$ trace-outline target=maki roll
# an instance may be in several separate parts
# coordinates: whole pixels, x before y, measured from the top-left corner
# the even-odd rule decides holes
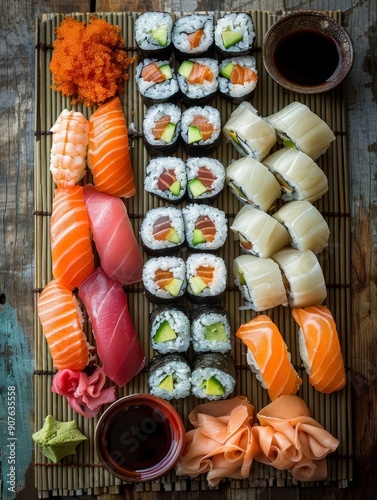
[[[325,121],[313,112],[305,105],[296,101],[290,104],[279,111],[267,117],[266,119],[270,125],[274,128],[285,146],[293,147],[306,154],[314,160],[327,151],[329,146],[335,139],[335,135]]]
[[[145,215],[141,224],[140,233],[142,245],[147,254],[152,255],[169,255],[178,251],[185,244],[185,230],[182,212],[179,208],[170,206],[168,207],[160,207],[149,210]]]
[[[136,82],[143,101],[146,106],[150,106],[157,103],[172,102],[178,97],[179,88],[176,76],[174,70],[170,65],[168,60],[146,59],[139,63],[136,68]]]
[[[328,244],[330,231],[327,223],[317,208],[308,201],[292,201],[286,204],[271,216],[287,228],[290,235],[292,247],[301,251],[310,250],[316,254],[320,253]]]
[[[326,176],[319,166],[313,160],[310,156],[293,148],[286,147],[278,150],[263,160],[263,164],[274,174],[281,186],[282,193],[281,198],[286,201],[295,200],[305,200],[312,202],[322,197],[328,190],[328,181]]]
[[[226,354],[220,353],[199,353],[194,361],[191,377],[191,391],[193,395],[199,398],[206,398],[210,400],[226,399],[234,390],[236,382],[236,373],[235,364],[233,358]]]
[[[223,189],[226,176],[225,166],[219,161],[217,159],[204,157],[200,157],[198,158],[190,158],[186,160],[187,189],[188,197],[191,201],[195,201],[197,203],[203,202],[208,203],[214,201]]]
[[[227,235],[227,220],[224,212],[217,208],[208,205],[200,204],[191,204],[182,209],[187,244],[191,250],[202,251],[217,251],[224,245]]]
[[[232,12],[224,15],[217,20],[214,33],[216,50],[218,55],[222,59],[235,56],[247,55],[251,53],[256,35],[252,18],[249,14],[241,12]]]
[[[232,144],[239,153],[243,156],[249,156],[261,162],[268,154],[277,141],[277,136],[273,128],[260,116],[255,108],[248,102],[244,101],[233,111],[223,128],[223,134]]]
[[[162,355],[162,354],[154,356],[151,360],[148,367],[148,384],[150,393],[166,400],[178,399],[186,397],[190,395],[191,387],[191,369],[189,364],[183,355],[175,353]]]
[[[237,214],[230,228],[233,232],[235,236],[239,241],[241,249],[246,253],[260,257],[265,258],[269,257],[290,243],[290,236],[286,228],[270,215],[246,204]]]
[[[181,95],[181,99],[184,104],[188,106],[201,105],[209,104],[216,95],[218,87],[218,64],[215,59],[207,58],[194,59],[184,60],[179,66],[177,72],[177,79]]]
[[[288,302],[282,274],[277,264],[270,258],[263,258],[245,254],[235,258],[233,266],[234,283],[239,289],[243,298],[245,299],[245,305],[240,307],[240,309],[251,309],[258,312],[267,310],[282,305],[287,306]]]
[[[246,56],[242,57],[236,57],[223,60],[219,66],[219,76],[218,78],[219,90],[221,97],[235,104],[239,104],[245,100],[249,100],[257,85],[258,78],[255,58],[251,56]]]
[[[279,266],[287,288],[288,298],[289,305],[293,308],[299,308],[319,305],[325,300],[327,293],[325,282],[321,266],[316,256],[311,250],[301,251],[291,248],[285,248],[276,253],[271,257]]]
[[[150,333],[152,348],[156,351],[163,354],[174,352],[184,352],[188,350],[190,345],[190,322],[188,314],[183,308],[164,306],[156,306],[153,310],[150,316]]]
[[[181,136],[186,153],[192,156],[208,155],[217,149],[220,141],[221,123],[221,119],[219,111],[215,108],[210,106],[194,106],[187,109],[182,113],[181,126]]]
[[[185,196],[187,183],[185,162],[182,159],[174,157],[165,157],[163,158],[155,158],[150,161],[146,168],[146,172],[144,184],[144,189],[148,192],[157,197],[167,201],[174,205],[180,203]]]
[[[135,21],[135,41],[137,46],[138,52],[142,58],[167,58],[170,56],[172,48],[172,39],[173,19],[171,14],[166,12],[146,12],[139,15]]]
[[[182,258],[171,256],[165,257],[153,257],[146,261],[143,267],[142,280],[146,296],[152,303],[162,303],[172,301],[176,301],[182,298],[186,290],[187,281],[186,280],[186,269],[185,262]]]
[[[226,177],[228,185],[232,193],[244,204],[248,204],[266,212],[272,209],[276,201],[281,195],[281,191],[280,184],[266,166],[251,157],[245,157],[234,161],[231,165],[226,168]]]
[[[162,156],[169,155],[177,151],[179,143],[180,133],[180,129],[181,111],[179,107],[174,104],[168,103],[154,104],[146,111],[143,123],[143,133],[145,146],[149,154],[153,156]]]
[[[220,307],[201,307],[192,311],[191,320],[191,333],[193,348],[196,352],[228,352],[231,348],[231,330],[227,311]]]
[[[214,26],[213,15],[209,14],[190,14],[179,17],[176,21],[173,28],[172,37],[173,48],[177,59],[181,60],[190,57],[211,57],[214,52]]]
[[[223,299],[226,290],[227,270],[224,260],[220,257],[204,253],[190,255],[186,261],[187,291],[188,298],[192,303],[201,304],[219,302]]]

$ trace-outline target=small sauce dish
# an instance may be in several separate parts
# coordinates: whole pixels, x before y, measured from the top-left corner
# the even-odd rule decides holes
[[[155,480],[173,469],[183,452],[185,445],[185,430],[182,420],[177,412],[167,401],[149,394],[133,394],[120,399],[107,408],[98,421],[95,432],[95,444],[97,453],[104,467],[113,475],[125,481],[136,482],[142,482]]]

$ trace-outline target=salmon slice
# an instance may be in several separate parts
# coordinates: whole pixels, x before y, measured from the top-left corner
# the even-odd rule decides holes
[[[83,320],[81,311],[77,301],[71,291],[55,279],[48,283],[41,293],[37,305],[38,314],[54,365],[59,370],[68,369],[80,371],[84,369],[88,362],[89,357],[89,353],[87,341],[82,329]]]
[[[190,75],[186,79],[187,83],[192,84],[198,84],[203,85],[205,81],[212,82],[214,77],[212,70],[207,66],[202,64],[195,61],[192,69]]]
[[[106,193],[127,198],[133,196],[136,191],[132,167],[129,153],[128,130],[120,99],[117,97],[107,103],[101,106],[94,112],[89,121],[89,132],[88,163],[93,175],[94,184],[97,190]]]
[[[213,184],[216,179],[216,177],[212,172],[211,170],[204,166],[201,166],[198,170],[197,178],[198,178],[207,189],[207,190],[211,190]]]
[[[190,49],[193,49],[198,47],[202,38],[204,34],[204,30],[202,29],[200,29],[192,33],[187,36],[187,40],[189,41],[190,45]]]
[[[152,129],[152,133],[155,139],[157,140],[161,138],[163,132],[166,127],[170,122],[171,118],[170,115],[166,115],[155,121],[155,125]]]
[[[214,131],[214,127],[213,126],[204,115],[196,115],[191,123],[192,126],[194,126],[198,127],[202,134],[202,140],[204,140],[210,139]]]
[[[331,313],[325,306],[314,306],[300,309],[296,308],[292,310],[293,317],[300,327],[299,336],[300,353],[307,372],[309,376],[309,381],[319,392],[330,393],[342,389],[346,383],[346,377],[341,349],[339,339],[335,322]]]
[[[235,335],[242,340],[244,344],[248,347],[248,351],[251,370],[259,373],[263,379],[263,384],[267,389],[269,395],[272,401],[282,395],[292,395],[297,392],[302,382],[291,363],[287,347],[277,327],[267,315],[260,315],[246,323],[241,325]]]
[[[170,187],[177,179],[174,169],[164,169],[159,178],[157,182],[157,185],[158,189],[163,191],[169,189]]]
[[[154,222],[152,230],[153,237],[158,241],[162,241],[166,240],[168,234],[171,228],[172,222],[169,216],[162,216]]]
[[[154,62],[144,66],[142,69],[140,77],[145,80],[145,81],[158,83],[163,81],[166,80],[166,76],[159,68],[158,64]]]
[[[158,269],[157,271],[156,269],[154,280],[157,285],[161,288],[165,288],[170,282],[173,278],[174,276],[172,271],[168,270],[166,270]]]
[[[195,223],[195,229],[197,229],[201,231],[207,242],[212,242],[214,239],[216,235],[216,229],[215,225],[213,221],[210,217],[206,216],[199,216]]]
[[[201,265],[196,270],[196,275],[198,276],[208,285],[213,281],[215,269],[213,266],[209,266]]]
[[[230,83],[235,84],[243,85],[246,83],[257,82],[258,78],[257,74],[249,68],[236,64],[233,68],[230,77]]]
[[[84,199],[83,187],[76,185],[66,189],[56,189],[53,201],[50,229],[52,260],[52,268],[53,276],[71,291],[79,286],[83,280],[93,272],[94,268],[94,258],[90,236],[89,221]]]

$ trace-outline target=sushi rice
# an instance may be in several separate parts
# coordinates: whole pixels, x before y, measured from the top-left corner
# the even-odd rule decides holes
[[[166,52],[166,48],[170,46],[172,39],[173,19],[171,14],[167,12],[146,12],[139,15],[135,21],[135,40],[138,47],[142,52],[144,54],[149,52],[150,54],[154,53],[159,54],[161,51]],[[155,28],[166,29],[167,40],[166,41],[166,46],[163,46],[153,35]]]
[[[236,379],[236,374],[234,362],[232,358],[229,355],[220,353],[199,353],[194,361],[191,377],[191,391],[193,395],[199,398],[206,398],[210,400],[214,400],[225,399],[231,394],[235,387]],[[223,391],[223,394],[210,394],[207,390],[208,381],[212,379],[219,383]]]
[[[162,354],[177,352],[184,352],[188,350],[190,345],[190,321],[187,313],[183,309],[176,307],[172,307],[156,306],[151,314],[150,335],[152,348],[156,351]],[[161,341],[156,337],[159,331],[163,329],[166,324],[173,330],[176,336],[175,338]]]
[[[213,201],[220,193],[223,189],[226,177],[226,171],[224,165],[219,161],[217,159],[204,157],[194,157],[186,159],[186,171],[188,186],[187,190],[189,199],[197,202],[204,201]],[[198,178],[199,169],[203,167],[213,174],[214,179],[209,189],[195,196],[190,188],[190,182]]]
[[[227,55],[225,54],[234,54],[245,55],[251,52],[256,35],[253,22],[251,17],[249,14],[240,12],[235,12],[226,14],[218,19],[216,23],[214,35],[216,47],[221,58]],[[225,47],[223,42],[222,33],[230,30],[242,34],[242,39],[228,48]]]
[[[151,106],[146,112],[143,122],[143,128],[144,140],[149,144],[153,146],[166,146],[167,142],[163,138],[156,139],[153,133],[153,129],[156,121],[163,117],[168,116],[170,117],[170,123],[175,124],[175,130],[174,135],[170,143],[174,143],[178,139],[180,132],[181,109],[173,103],[160,103]]]
[[[227,220],[224,212],[217,208],[202,204],[193,204],[187,205],[182,209],[187,245],[192,249],[200,251],[214,251],[220,249],[226,241],[228,228],[227,227]],[[203,241],[205,242],[195,244],[194,237],[197,220],[200,218],[207,218],[214,224],[216,231],[213,241]]]
[[[214,127],[214,131],[212,135],[209,139],[203,140],[198,141],[197,144],[201,146],[204,145],[214,144],[217,139],[219,138],[221,130],[221,119],[219,111],[215,108],[211,106],[193,106],[188,108],[182,113],[181,126],[181,136],[185,144],[189,143],[188,142],[188,129],[196,115],[200,115],[205,116]]]
[[[172,42],[175,50],[178,56],[183,55],[193,55],[197,56],[206,54],[211,48],[214,42],[214,26],[213,15],[209,14],[193,14],[179,17],[174,24],[172,36]],[[200,29],[203,30],[203,34],[197,47],[191,47],[188,37],[191,33],[194,33]]]
[[[136,68],[136,72],[135,76],[137,85],[140,93],[145,100],[145,104],[150,106],[159,102],[164,102],[172,99],[178,94],[179,88],[175,73],[168,60],[146,59],[139,63]],[[161,82],[145,81],[141,76],[142,69],[150,63],[157,63],[158,67],[169,65],[172,73],[172,78],[169,78]]]
[[[221,299],[225,293],[227,278],[227,271],[225,262],[221,257],[206,253],[198,253],[189,256],[186,261],[187,289],[189,300],[197,302],[216,301]],[[195,293],[192,284],[192,279],[198,276],[198,268],[202,267],[214,269],[212,281],[199,293]]]
[[[148,369],[148,382],[150,393],[166,400],[178,399],[186,397],[190,395],[191,387],[191,369],[189,364],[183,355],[179,354],[168,354],[164,355],[160,354],[151,359]],[[174,384],[173,390],[166,389],[160,385],[166,378],[171,376]]]
[[[179,203],[185,195],[186,191],[187,182],[185,162],[181,159],[176,157],[166,157],[162,158],[153,158],[148,164],[146,168],[146,172],[144,184],[144,189],[148,192],[160,198],[168,201],[171,203]],[[178,194],[174,194],[170,189],[159,189],[159,180],[161,176],[166,170],[170,170],[174,171],[176,180],[179,184],[179,190]]]
[[[204,307],[194,311],[191,321],[191,334],[193,349],[197,352],[220,352],[225,353],[231,349],[231,330],[226,310],[219,308],[212,308]],[[221,330],[226,336],[226,340],[219,340],[209,339],[207,335],[208,330],[215,330],[214,329]]]
[[[141,224],[140,233],[142,244],[146,251],[162,253],[162,251],[177,250],[185,243],[185,231],[183,218],[181,209],[172,206],[160,207],[148,210]],[[171,222],[171,227],[175,232],[176,239],[172,241],[165,239],[160,240],[155,238],[153,232],[154,226],[160,218],[168,217]]]
[[[186,278],[186,267],[185,262],[182,258],[173,256],[162,257],[152,257],[146,261],[143,267],[142,280],[146,294],[151,301],[170,301],[176,299],[178,299],[183,296],[186,290],[187,283]],[[181,285],[178,294],[173,297],[170,292],[164,288],[161,288],[155,281],[155,275],[158,270],[167,271],[171,271],[173,278],[181,281]]]
[[[178,83],[184,102],[186,101],[189,105],[195,105],[195,101],[206,98],[206,102],[208,105],[209,100],[214,96],[218,88],[218,77],[219,69],[217,60],[210,58],[200,58],[198,59],[192,58],[187,61],[194,63],[196,62],[207,67],[212,71],[213,77],[212,81],[206,80],[201,84],[199,83],[192,84],[188,83],[186,78],[178,73],[177,76]],[[204,102],[200,103],[204,105]]]
[[[254,57],[250,56],[242,56],[238,57],[224,59],[219,66],[219,75],[218,80],[219,90],[222,96],[227,96],[232,99],[235,103],[240,103],[238,99],[248,97],[256,88],[257,81],[250,81],[243,84],[232,84],[230,80],[222,75],[221,72],[228,64],[239,65],[247,68],[253,71],[257,76],[256,62]]]

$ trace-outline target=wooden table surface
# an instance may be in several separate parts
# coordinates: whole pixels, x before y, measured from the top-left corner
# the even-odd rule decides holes
[[[350,381],[353,393],[354,451],[355,466],[354,481],[345,488],[333,485],[319,489],[302,487],[255,489],[251,490],[203,492],[200,497],[296,499],[302,498],[351,499],[374,498],[377,487],[377,356],[377,325],[376,254],[377,186],[376,182],[377,148],[377,37],[376,0],[327,0],[317,1],[289,0],[282,2],[275,0],[248,1],[244,0],[198,1],[191,0],[155,1],[138,0],[118,1],[49,1],[3,0],[0,19],[1,32],[0,137],[0,199],[2,216],[0,250],[0,429],[0,460],[9,459],[9,431],[6,408],[12,402],[13,386],[16,393],[16,482],[17,498],[31,500],[37,497],[34,485],[31,433],[33,426],[33,287],[34,281],[33,194],[34,104],[34,65],[35,19],[44,13],[61,12],[168,10],[173,12],[200,10],[267,10],[271,12],[291,11],[303,9],[344,11],[344,24],[353,39],[355,50],[355,63],[347,82],[347,106],[349,129],[349,158],[351,193],[352,241],[352,305],[353,357]],[[139,498],[139,494],[129,487],[122,498]],[[15,498],[4,486],[8,478],[2,477],[4,498]],[[160,493],[142,493],[143,497],[163,498],[164,494]],[[199,493],[180,493],[181,498],[196,498]],[[112,499],[121,497],[108,494],[100,498]]]

